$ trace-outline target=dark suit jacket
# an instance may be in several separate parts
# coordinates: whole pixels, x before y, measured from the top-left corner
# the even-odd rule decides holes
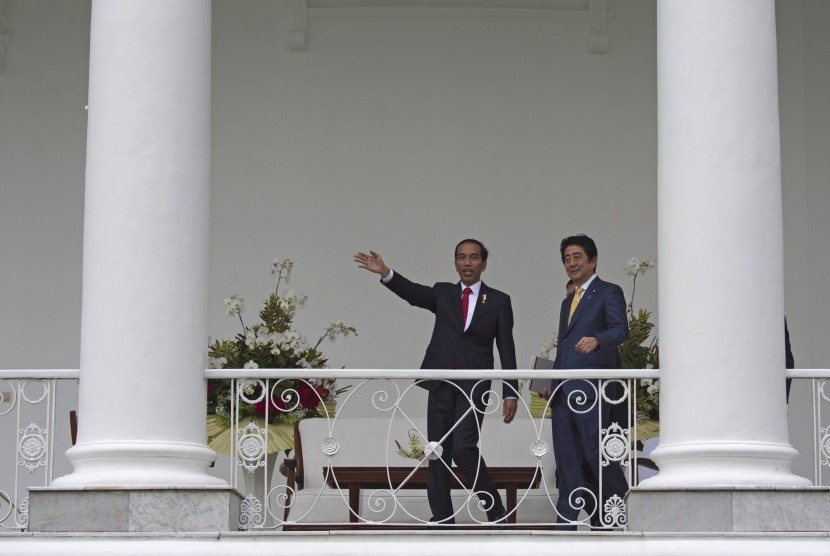
[[[606,282],[597,277],[591,283],[588,290],[584,292],[569,324],[568,317],[573,294],[566,297],[561,304],[557,349],[553,369],[619,368],[619,363],[617,347],[628,338],[628,325],[623,291],[618,285]],[[574,349],[574,345],[584,336],[595,336],[599,343],[599,349],[585,355]],[[580,387],[576,384],[565,383],[565,392]],[[556,380],[552,386],[556,387]]]
[[[467,330],[463,330],[461,303],[462,290],[459,283],[438,282],[431,287],[414,283],[395,271],[392,278],[385,286],[411,305],[427,309],[435,314],[434,330],[421,365],[421,369],[494,369],[493,341],[498,348],[502,369],[517,369],[513,334],[513,316],[510,298],[507,294],[489,287],[482,282],[471,323]],[[468,393],[477,381],[472,372],[471,380],[455,380],[457,384]],[[517,397],[516,392],[507,385],[517,389],[517,381],[508,381],[503,387],[503,396]],[[439,387],[442,381],[421,381],[420,385],[431,391]]]

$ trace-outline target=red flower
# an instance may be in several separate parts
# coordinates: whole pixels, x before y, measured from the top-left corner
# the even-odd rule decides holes
[[[316,391],[307,384],[303,382],[297,389],[300,399],[300,403],[303,408],[310,409],[316,408],[320,403],[320,399]]]
[[[270,415],[273,416],[277,412],[281,412],[285,410],[285,405],[278,393],[270,401]],[[264,416],[266,412],[266,408],[268,400],[264,399],[255,404],[254,409],[257,414]]]

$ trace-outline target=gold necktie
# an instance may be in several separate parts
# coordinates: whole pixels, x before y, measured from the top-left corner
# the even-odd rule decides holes
[[[569,323],[581,299],[582,294],[585,290],[580,286],[575,292],[571,303],[568,320]]]

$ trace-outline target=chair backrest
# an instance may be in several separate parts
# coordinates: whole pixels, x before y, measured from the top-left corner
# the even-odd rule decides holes
[[[69,412],[69,420],[71,443],[73,446],[76,444],[77,436],[77,430],[78,426],[77,413],[74,409]]]

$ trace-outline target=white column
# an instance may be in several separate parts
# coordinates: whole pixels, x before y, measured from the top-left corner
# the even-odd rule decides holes
[[[205,486],[226,484],[207,475],[207,467],[216,455],[205,445],[205,388],[204,375],[207,328],[206,313],[209,251],[211,0],[143,0],[139,2],[92,1],[84,243],[81,366],[78,444],[67,452],[75,472],[55,481],[54,486]]]
[[[773,0],[659,0],[657,7],[658,39],[658,179],[661,382],[661,445],[652,455],[662,471],[641,485],[647,489],[684,487],[807,486],[810,482],[791,473],[791,463],[797,454],[788,441],[784,375],[783,249],[775,15]]]

